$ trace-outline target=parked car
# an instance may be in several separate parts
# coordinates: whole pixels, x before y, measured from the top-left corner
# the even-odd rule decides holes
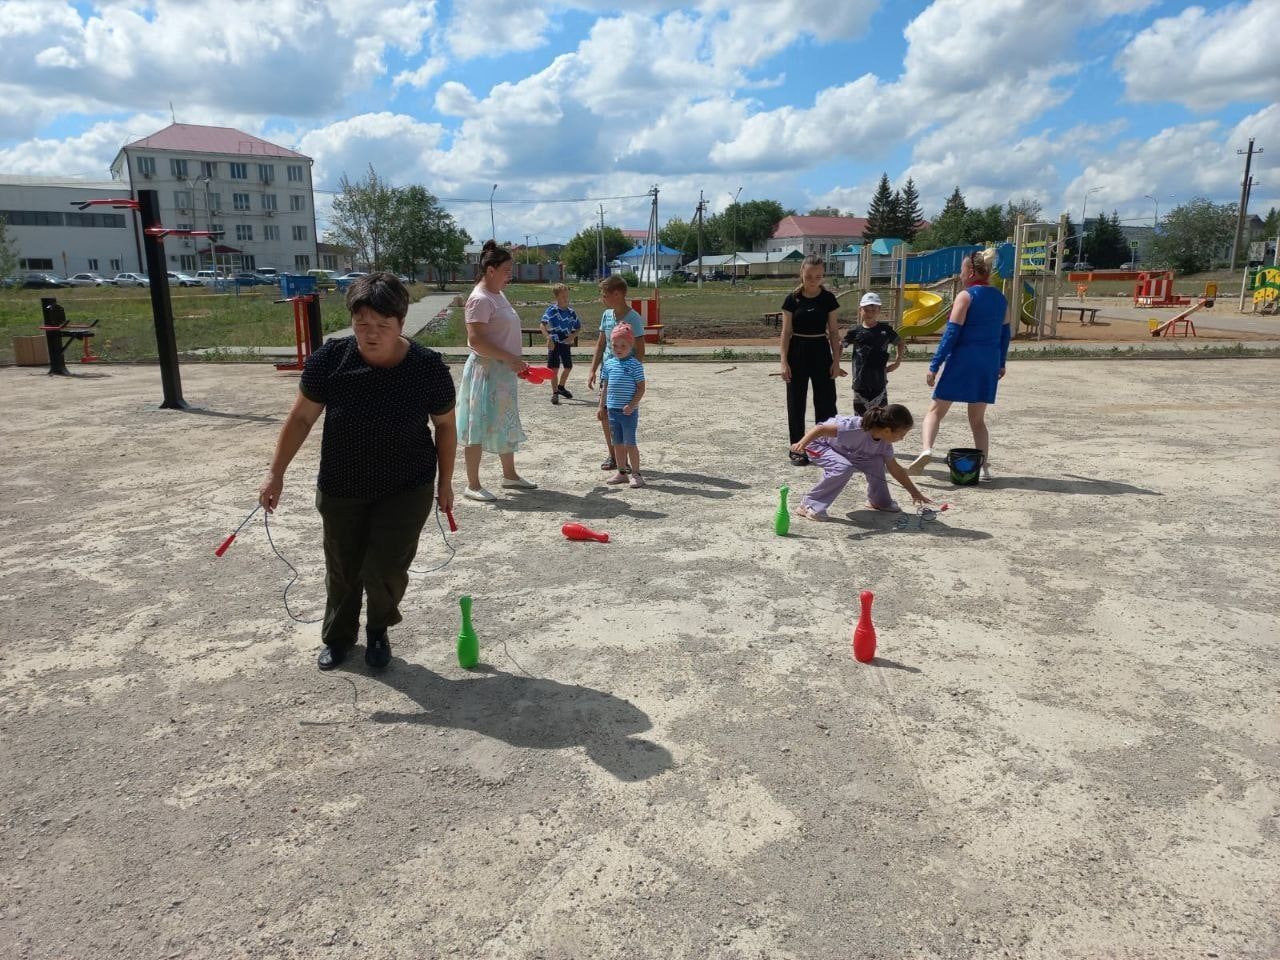
[[[704,278],[709,280],[718,281],[727,281],[733,278],[729,272],[721,270],[716,270],[704,273]]]
[[[269,283],[274,283],[278,282],[279,272],[276,268],[270,267],[262,267],[254,270],[253,272],[267,279]]]
[[[266,278],[250,272],[241,272],[230,278],[237,284],[243,286],[274,285],[275,281]]]
[[[66,279],[66,283],[71,286],[95,286],[110,285],[111,281],[94,272],[76,273]]]
[[[1077,261],[1071,265],[1070,269],[1074,271],[1090,271],[1094,269],[1092,265],[1085,261]]]
[[[181,287],[188,287],[201,286],[202,282],[196,278],[184,273],[176,272],[167,272],[167,277],[171,285],[175,285]]]
[[[1142,268],[1140,263],[1136,261],[1130,261],[1121,265],[1120,270],[1131,271],[1141,270]]]
[[[205,286],[212,286],[216,283],[221,282],[228,282],[231,278],[224,272],[212,270],[199,270],[195,275],[195,279]]]
[[[69,286],[66,280],[51,274],[37,273],[30,273],[25,276],[21,285],[23,289],[42,289],[63,288]]]
[[[336,285],[334,278],[333,271],[322,269],[312,269],[307,271],[307,275],[316,278],[317,289],[324,290],[334,289]]]
[[[116,286],[125,287],[135,286],[138,287],[149,287],[149,279],[144,275],[131,272],[124,272],[116,275],[112,281]]]
[[[349,283],[354,280],[369,275],[365,272],[353,271],[340,276],[337,276],[333,278],[336,282],[343,283],[341,282]]]

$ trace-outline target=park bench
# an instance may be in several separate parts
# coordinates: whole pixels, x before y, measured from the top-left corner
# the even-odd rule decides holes
[[[75,339],[82,343],[82,354],[78,362],[87,363],[98,361],[99,357],[92,353],[89,340],[96,335],[93,329],[98,323],[96,319],[88,324],[70,324],[64,309],[54,298],[41,298],[43,324],[39,327],[45,334],[48,347],[50,375],[71,376],[65,361],[65,350]]]
[[[540,327],[522,328],[521,333],[527,338],[528,346],[532,347],[534,344],[534,337],[538,335],[546,336]],[[579,333],[575,333],[571,345],[577,348],[580,330]]]
[[[776,329],[780,328],[782,320],[782,312],[778,311],[772,312],[764,312],[763,317],[763,322],[770,324]]]

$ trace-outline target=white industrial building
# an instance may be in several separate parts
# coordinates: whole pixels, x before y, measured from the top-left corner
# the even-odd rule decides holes
[[[146,272],[137,213],[100,206],[78,211],[74,204],[85,199],[136,197],[139,190],[157,190],[163,225],[170,228],[223,231],[220,239],[168,237],[164,243],[169,270],[187,272],[216,268],[227,273],[271,267],[281,272],[304,272],[319,265],[310,158],[233,128],[174,124],[152,135],[122,147],[111,166],[112,180],[97,181],[0,175],[0,208],[23,272],[38,271],[67,275],[90,270],[109,278],[122,271]]]
[[[143,267],[136,215],[131,211],[99,206],[80,211],[73,204],[89,199],[129,199],[128,186],[117,181],[17,176],[0,176],[0,215],[6,220],[6,234],[19,259],[19,272],[47,272],[65,276],[81,272],[95,272],[109,278],[122,271],[141,271]]]
[[[217,243],[202,238],[165,240],[165,253],[171,269],[189,272],[215,268],[226,271],[272,267],[281,272],[304,272],[318,265],[315,210],[310,158],[233,128],[174,123],[158,132],[122,148],[110,168],[113,178],[126,182],[135,195],[139,189],[157,190],[163,225],[183,229],[224,231]]]

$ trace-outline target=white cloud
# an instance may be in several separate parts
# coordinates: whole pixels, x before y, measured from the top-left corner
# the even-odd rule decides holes
[[[431,57],[424,61],[417,69],[410,71],[406,70],[396,75],[393,81],[393,90],[406,85],[420,90],[426,86],[447,67],[447,59],[440,57]]]
[[[314,183],[321,189],[334,189],[343,173],[355,180],[364,175],[371,161],[379,174],[393,183],[420,182],[438,166],[441,155],[439,147],[443,131],[439,124],[423,122],[403,114],[382,112],[358,115],[311,131],[301,138],[296,149],[314,159]]]
[[[1125,80],[1127,97],[1137,101],[1173,101],[1198,110],[1217,108],[1232,102],[1247,101],[1272,102],[1280,100],[1280,61],[1277,54],[1276,32],[1280,25],[1280,0],[1253,0],[1245,4],[1234,4],[1210,13],[1198,6],[1189,7],[1175,17],[1160,18],[1132,39],[1116,59],[1116,65]]]
[[[467,116],[475,111],[478,101],[472,93],[461,83],[454,81],[446,81],[438,90],[435,99],[435,108],[437,112],[447,116]]]
[[[545,44],[544,33],[550,25],[550,19],[546,11],[536,4],[518,0],[490,0],[486,3],[466,2],[455,5],[455,14],[446,31],[449,44],[456,56],[462,60],[485,56],[495,56],[506,52],[531,50]]]
[[[80,134],[60,140],[34,139],[0,150],[0,170],[9,173],[37,176],[64,175],[85,175],[108,180],[110,163],[124,144],[155,132],[169,122],[169,117],[157,114],[138,114],[126,120],[115,120],[96,123]]]

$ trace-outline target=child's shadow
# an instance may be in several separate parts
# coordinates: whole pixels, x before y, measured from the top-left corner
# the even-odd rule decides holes
[[[942,539],[969,540],[973,541],[990,539],[994,536],[989,532],[956,527],[943,522],[941,517],[921,522],[920,517],[912,511],[893,513],[879,511],[864,510],[849,512],[848,519],[828,518],[856,529],[848,538],[852,540],[863,540],[886,534],[898,534],[902,536],[925,534]]]
[[[470,730],[524,749],[564,749],[581,745],[591,759],[622,781],[646,780],[671,768],[674,762],[668,749],[634,735],[652,728],[649,716],[628,700],[588,687],[502,672],[482,663],[466,679],[450,680],[418,664],[394,657],[391,669],[371,676],[408,697],[422,708],[420,712],[375,711],[369,718],[378,723],[407,723]]]
[[[500,511],[523,512],[543,512],[566,514],[573,518],[587,520],[604,520],[627,516],[643,519],[665,519],[669,515],[664,512],[634,508],[628,500],[600,495],[615,492],[614,488],[597,486],[589,494],[582,496],[560,491],[542,489],[520,492],[518,496],[507,497],[497,501],[493,506]]]

